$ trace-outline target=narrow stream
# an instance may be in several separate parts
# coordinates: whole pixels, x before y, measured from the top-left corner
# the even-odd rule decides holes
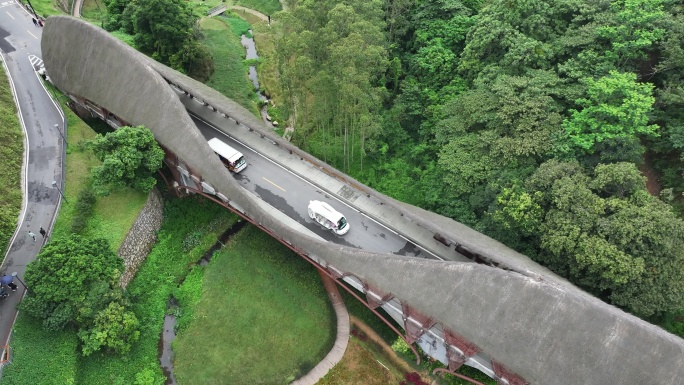
[[[164,323],[158,347],[160,354],[160,362],[163,372],[167,379],[164,385],[177,385],[175,377],[173,373],[173,358],[172,343],[176,336],[175,334],[176,316],[172,314],[167,314],[164,318]],[[179,307],[173,295],[169,300],[167,306],[170,310]]]
[[[176,336],[175,330],[176,322],[176,316],[173,314],[167,314],[164,318],[163,328],[160,337],[158,346],[160,365],[167,379],[164,385],[177,385],[175,377],[173,373],[173,356],[172,343]],[[218,240],[207,251],[200,259],[197,263],[202,266],[206,266],[215,252],[223,247],[228,240],[245,226],[249,222],[240,219],[219,236]],[[178,303],[172,295],[167,304],[167,309],[175,311],[178,307]]]
[[[241,44],[245,47],[246,51],[246,59],[258,59],[259,57],[257,54],[255,43],[253,37],[247,37],[244,33],[241,37]],[[260,91],[260,87],[258,79],[257,71],[255,66],[249,66],[249,77],[252,82],[255,89],[257,93],[259,99],[263,101],[269,101]],[[248,33],[253,36],[251,28]]]
[[[259,100],[265,102],[265,104],[260,110],[260,114],[264,123],[274,130],[277,123],[271,122],[271,118],[268,114],[268,107],[269,99],[261,93],[258,78],[257,71],[255,66],[249,66],[248,77],[252,82]],[[246,51],[246,59],[258,59],[259,57],[257,53],[255,43],[253,37],[249,38],[244,33],[241,37],[241,42]],[[252,30],[250,28],[249,33],[253,36]]]

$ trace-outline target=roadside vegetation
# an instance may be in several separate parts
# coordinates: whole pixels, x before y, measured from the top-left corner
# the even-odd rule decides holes
[[[208,248],[215,243],[219,235],[236,221],[236,217],[212,202],[200,197],[170,200],[166,205],[164,223],[158,234],[158,241],[133,280],[128,286],[127,291],[131,299],[133,312],[142,320],[140,328],[140,338],[129,354],[123,357],[98,353],[81,359],[79,363],[79,371],[76,384],[130,384],[140,379],[144,384],[162,384],[165,379],[159,365],[158,352],[158,345],[164,317],[170,297]]]
[[[274,0],[236,0],[234,4],[255,10],[267,16],[275,14],[277,12],[282,10],[282,6],[280,1]]]
[[[74,0],[34,0],[36,1],[31,1],[31,5],[34,7],[34,11],[40,16],[46,18],[52,15],[68,14],[68,7],[70,4],[69,2]],[[27,2],[25,0],[21,1],[22,5],[26,6]]]
[[[541,0],[523,4],[498,1],[433,2],[428,0],[360,1],[324,0],[313,2],[288,1],[288,12],[279,13],[273,26],[276,31],[277,89],[271,91],[284,97],[284,109],[295,127],[293,142],[321,159],[393,197],[455,219],[489,235],[522,252],[605,301],[681,334],[684,282],[684,177],[684,154],[682,102],[682,8],[664,0],[613,1],[609,5],[583,0],[560,2]],[[640,171],[645,169],[652,179],[647,180]],[[529,17],[542,8],[545,14]]]
[[[81,223],[78,233],[94,238],[103,238],[107,240],[114,250],[118,249],[147,199],[147,193],[129,188],[118,189],[110,195],[92,199],[88,199],[91,188],[90,171],[100,163],[94,154],[87,149],[86,143],[96,138],[97,133],[66,106],[64,97],[59,97],[60,101],[67,120],[67,140],[68,144],[65,171],[65,184],[64,195],[70,203],[63,203],[52,234],[55,238],[67,236],[73,232],[73,226],[75,222]],[[89,120],[90,124],[106,132],[110,130],[109,126],[102,127],[102,123],[97,120]],[[59,91],[50,86],[49,88],[55,95],[59,95]]]
[[[0,250],[3,259],[9,243],[15,231],[21,208],[22,200],[21,172],[23,163],[24,143],[24,135],[19,121],[11,87],[4,69],[0,73],[0,139],[4,145],[0,154],[0,161],[3,166],[0,172]]]
[[[31,293],[22,300],[18,308],[35,319],[41,320],[43,329],[54,332],[65,330],[74,330],[79,338],[79,351],[84,357],[99,351],[120,355],[128,353],[139,337],[139,320],[130,310],[130,302],[120,285],[120,279],[124,269],[123,261],[114,251],[105,239],[90,238],[75,234],[65,237],[52,239],[44,245],[36,259],[28,264],[24,280]]]
[[[307,373],[328,353],[334,342],[336,318],[315,268],[265,233],[253,226],[248,226],[235,235],[223,249],[215,253],[209,265],[205,267],[201,286],[195,285],[202,295],[192,310],[193,318],[180,332],[174,343],[174,372],[179,383],[232,383],[236,384],[287,383]]]
[[[79,204],[81,195],[89,189],[89,171],[99,163],[92,153],[85,149],[84,143],[97,135],[88,125],[66,107],[64,97],[59,97],[67,122],[67,143],[68,141],[64,194],[69,203],[63,202],[51,235],[53,240],[67,237],[74,232],[72,229],[75,222],[84,221],[80,234],[92,238],[103,238],[116,250],[123,240],[130,227],[147,199],[147,194],[130,189],[119,189],[108,196],[100,198],[90,204]],[[12,351],[12,364],[3,369],[3,383],[20,385],[28,383],[55,384],[74,383],[75,375],[79,370],[79,343],[76,330],[71,327],[61,331],[46,331],[41,321],[31,317],[25,312],[21,312],[14,327]],[[60,94],[54,88],[48,87],[55,96]]]
[[[100,26],[103,21],[106,20],[107,14],[107,9],[105,4],[103,0],[83,0],[83,4],[81,10],[81,17],[86,20],[90,21],[90,22]]]
[[[215,71],[205,84],[213,88],[246,108],[256,115],[258,115],[256,96],[253,85],[247,76],[248,68],[244,63],[245,59],[245,50],[240,41],[240,34],[250,28],[243,20],[230,14],[226,17],[205,18],[201,21],[200,25],[205,36],[203,42],[209,51],[215,59]]]

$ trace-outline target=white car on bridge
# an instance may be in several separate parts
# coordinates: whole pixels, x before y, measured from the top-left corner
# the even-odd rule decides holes
[[[325,202],[315,200],[309,202],[308,211],[309,217],[333,232],[338,235],[344,235],[349,231],[350,226],[346,219],[342,214],[338,212]]]

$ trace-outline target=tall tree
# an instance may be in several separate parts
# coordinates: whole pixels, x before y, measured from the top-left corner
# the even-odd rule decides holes
[[[649,116],[655,100],[652,94],[653,86],[646,83],[637,83],[635,74],[611,71],[610,75],[597,80],[587,79],[587,97],[576,100],[577,104],[583,108],[579,110],[571,110],[572,117],[563,121],[563,127],[569,139],[569,144],[589,154],[595,153],[600,143],[609,146],[602,151],[609,152],[610,146],[616,143],[624,142],[633,147],[638,146],[638,135],[651,136],[657,136],[657,125],[648,125]],[[613,158],[612,160],[622,160]]]
[[[518,232],[541,247],[534,257],[540,262],[584,288],[610,302],[641,316],[647,316],[680,309],[684,306],[684,298],[677,294],[684,290],[684,223],[669,207],[647,193],[644,178],[633,164],[619,163],[597,166],[591,175],[586,174],[578,162],[560,162],[552,160],[543,164],[525,183],[524,188],[504,189],[499,195],[492,216],[494,221]]]
[[[123,270],[123,262],[111,249],[107,241],[103,239],[89,239],[78,236],[73,236],[65,239],[57,239],[46,244],[35,261],[28,265],[25,275],[25,281],[31,293],[22,303],[22,309],[32,316],[42,319],[46,328],[50,330],[59,330],[74,323],[81,309],[80,304],[87,299],[89,291],[101,283],[105,284],[108,289],[112,289],[118,285],[118,280]]]
[[[113,187],[125,186],[140,189],[146,192],[152,189],[156,183],[155,178],[151,175],[161,167],[164,153],[157,143],[151,131],[142,126],[132,127],[125,126],[105,135],[100,134],[90,143],[93,151],[102,164],[95,167],[92,171],[94,182],[94,190],[101,195],[107,195]]]
[[[383,10],[381,1],[364,2],[357,0],[340,1],[298,2],[290,15],[282,16],[288,21],[279,23],[278,55],[281,85],[287,95],[286,102],[297,127],[293,141],[302,147],[345,171],[362,168],[366,155],[375,149],[374,141],[380,126],[378,115],[384,96],[385,75],[388,63],[383,30]]]
[[[133,22],[135,29],[135,42],[137,47],[144,52],[152,55],[154,59],[167,63],[172,56],[181,50],[186,41],[192,37],[192,30],[195,22],[194,17],[183,1],[179,0],[137,0],[134,5]]]
[[[119,285],[119,279],[123,270],[123,261],[113,252],[105,239],[91,239],[75,235],[69,237],[51,240],[40,252],[37,259],[28,265],[25,275],[25,281],[31,293],[19,304],[22,311],[43,321],[43,326],[48,330],[59,330],[72,327],[76,329],[83,343],[82,350],[84,356],[99,350],[107,350],[124,354],[139,337],[138,320],[130,310]]]

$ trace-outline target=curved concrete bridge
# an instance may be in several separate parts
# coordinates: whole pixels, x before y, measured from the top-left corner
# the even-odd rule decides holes
[[[406,340],[420,345],[425,352],[454,369],[464,364],[476,367],[503,384],[577,385],[582,384],[681,385],[684,381],[684,340],[600,301],[504,245],[450,219],[390,199],[326,165],[271,133],[257,117],[212,89],[142,55],[96,27],[70,16],[49,17],[42,39],[43,60],[53,83],[71,96],[73,100],[111,122],[127,123],[149,127],[167,152],[166,162],[183,185],[215,196],[315,264],[332,278],[343,279],[364,294],[371,309],[380,306],[404,327]],[[234,137],[290,171],[325,188],[327,193],[398,232],[441,260],[375,252],[325,240],[247,190],[227,172],[207,144],[188,111],[198,114],[217,129]]]

